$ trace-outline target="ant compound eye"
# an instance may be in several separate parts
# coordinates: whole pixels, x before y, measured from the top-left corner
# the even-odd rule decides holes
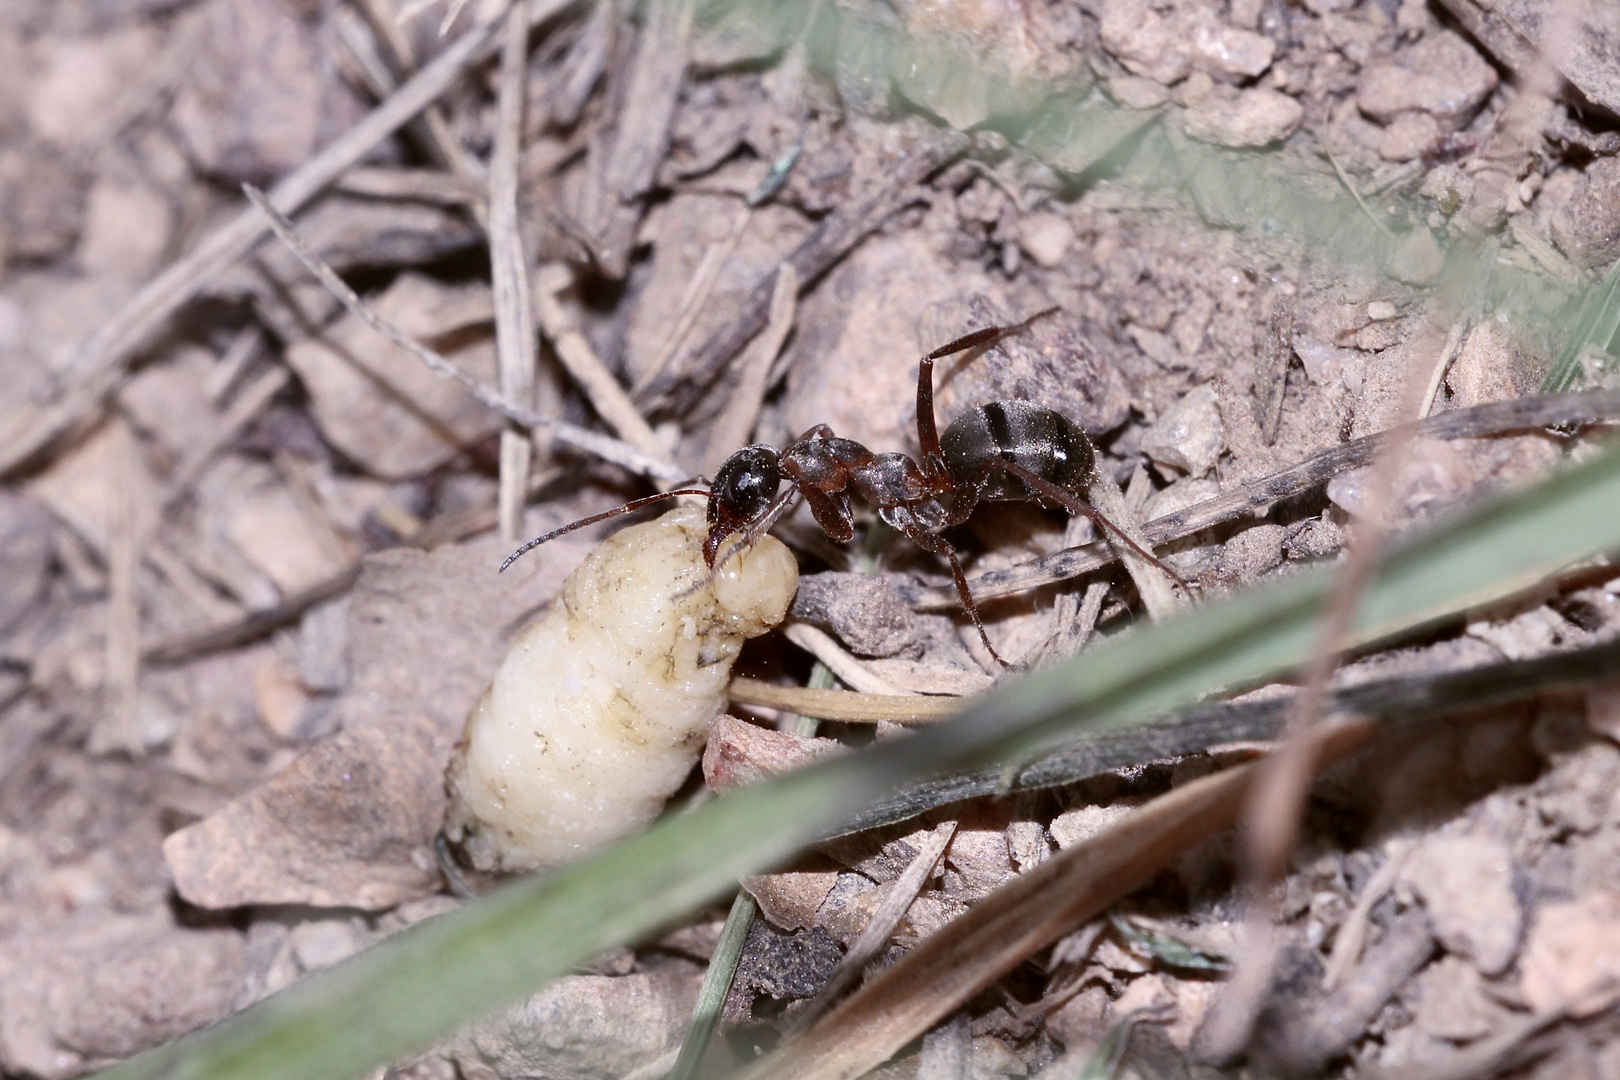
[[[729,457],[719,468],[711,491],[710,520],[715,520],[717,514],[723,514],[728,522],[741,523],[752,519],[764,511],[779,490],[781,479],[778,455],[774,448],[757,443],[738,451]]]

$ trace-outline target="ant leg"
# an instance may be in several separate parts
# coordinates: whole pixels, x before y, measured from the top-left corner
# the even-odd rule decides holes
[[[629,513],[656,502],[682,495],[701,495],[707,497],[712,493],[705,489],[687,489],[683,488],[629,501],[612,510],[584,518],[530,540],[508,556],[501,565],[498,572],[503,572],[519,558],[534,548],[572,531],[624,514]]]
[[[978,346],[992,344],[1021,332],[1038,320],[1058,312],[1060,308],[1054,305],[1035,314],[1016,324],[1005,326],[983,328],[963,336],[929,353],[924,359],[929,360],[940,359]]]
[[[918,546],[947,559],[962,604],[989,654],[1002,668],[1010,670],[1012,666],[997,651],[989,639],[976,604],[973,598],[964,572],[954,547],[944,537],[922,530],[908,514],[893,514],[890,521]]]
[[[934,356],[930,354],[921,359],[919,366],[916,412],[918,438],[921,451],[921,466],[928,479],[943,484],[941,494],[954,490],[954,485],[941,453],[932,396],[932,377]]]
[[[949,479],[949,474],[941,454],[932,399],[932,373],[934,360],[945,358],[970,349],[993,344],[1023,331],[1036,321],[1059,311],[1057,305],[1043,310],[1016,324],[1006,326],[985,328],[972,332],[928,353],[920,360],[917,396],[917,426],[924,470],[932,479]]]
[[[1178,572],[1130,537],[1117,525],[1097,510],[1063,489],[1041,478],[1026,468],[1014,462],[1002,461],[997,465],[1017,477],[1034,490],[1060,504],[1072,514],[1087,516],[1110,534],[1110,544],[1117,538],[1135,553],[1167,574],[1187,592],[1192,593],[1192,586]]]

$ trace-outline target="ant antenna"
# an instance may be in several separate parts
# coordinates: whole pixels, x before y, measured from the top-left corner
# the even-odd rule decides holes
[[[656,502],[683,495],[699,495],[707,497],[710,493],[707,489],[683,488],[629,501],[611,510],[578,520],[528,541],[508,556],[500,566],[498,572],[504,572],[519,558],[530,550],[558,537],[581,528],[624,514],[629,513]]]

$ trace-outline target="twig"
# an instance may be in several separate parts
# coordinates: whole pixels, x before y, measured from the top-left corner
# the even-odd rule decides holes
[[[1410,353],[1402,378],[1393,427],[1376,451],[1365,488],[1365,507],[1357,517],[1346,555],[1323,602],[1314,648],[1287,716],[1279,747],[1260,764],[1256,782],[1248,795],[1244,818],[1248,830],[1239,872],[1246,901],[1245,934],[1252,942],[1275,936],[1275,884],[1282,879],[1302,825],[1311,772],[1311,730],[1325,714],[1329,680],[1344,656],[1356,611],[1382,556],[1391,527],[1391,508],[1421,410],[1426,382],[1419,365],[1423,357],[1434,357],[1433,366],[1441,368],[1446,338],[1456,331],[1459,310],[1457,281],[1446,282]],[[1218,1033],[1210,1026],[1200,1033],[1210,1035],[1205,1051],[1209,1060],[1226,1061],[1236,1056],[1248,1041],[1271,986],[1276,957],[1274,949],[1260,947],[1240,955],[1226,997],[1231,999],[1224,1015],[1230,1019]]]
[[[1387,225],[1376,217],[1355,185],[1332,151],[1324,145],[1323,150],[1341,183],[1351,195],[1369,221],[1387,237],[1393,238],[1394,234]]]
[[[837,965],[825,985],[794,1019],[793,1031],[805,1030],[818,1020],[883,948],[931,875],[957,831],[958,822],[952,819],[937,826],[921,844],[919,852],[898,877],[887,885],[885,894],[861,931]]]
[[[463,386],[476,400],[517,424],[549,431],[556,439],[634,472],[670,482],[683,478],[679,469],[666,459],[662,461],[627,443],[540,414],[507,398],[440,354],[418,342],[375,312],[327,265],[310,251],[284,216],[271,207],[263,194],[250,186],[244,185],[245,193],[266,216],[273,231],[311,273],[359,319],[421,361],[434,372]]]
[[[266,337],[262,328],[258,323],[250,323],[235,335],[223,355],[206,377],[203,389],[208,400],[217,408],[222,406],[263,346]]]
[[[1060,595],[1054,604],[1054,631],[1041,648],[1034,660],[1037,664],[1053,663],[1072,657],[1081,651],[1095,629],[1111,585],[1104,580],[1087,583],[1082,594],[1068,592]]]
[[[1424,389],[1419,399],[1419,418],[1427,417],[1432,412],[1440,386],[1462,340],[1467,328],[1465,321],[1460,319],[1453,324],[1441,349],[1432,367]]]
[[[270,225],[257,209],[247,209],[207,236],[192,252],[151,281],[72,352],[57,378],[58,397],[48,403],[24,405],[0,422],[0,477],[33,459],[90,414],[123,378],[128,361],[152,340],[168,319],[228,266],[246,254],[264,237]],[[269,203],[284,213],[295,212],[351,166],[452,86],[467,68],[487,56],[501,18],[475,26],[361,121],[276,185],[269,194]],[[574,0],[550,0],[530,12],[537,23],[564,10]]]
[[[768,378],[774,361],[793,326],[798,289],[797,277],[790,264],[784,263],[779,267],[769,321],[765,330],[746,353],[728,403],[712,429],[703,459],[703,470],[710,476],[734,450],[746,443],[755,426],[768,386]]]
[[[721,269],[731,256],[753,213],[752,206],[745,205],[739,211],[727,236],[706,250],[681,301],[675,324],[652,362],[632,387],[632,395],[639,395],[660,376],[684,342],[692,327],[705,308]]]
[[[826,633],[809,624],[796,622],[788,625],[783,633],[789,641],[808,652],[828,668],[839,679],[854,689],[866,694],[900,697],[907,696],[906,692],[890,683],[875,673],[848,652]]]
[[[496,131],[489,172],[489,235],[500,391],[507,399],[528,406],[533,400],[537,359],[534,319],[528,269],[518,217],[519,164],[527,81],[527,0],[510,8],[500,66]],[[516,544],[523,538],[522,520],[533,446],[526,432],[509,427],[501,432],[497,502],[499,530],[503,543]]]
[[[1322,982],[1322,991],[1331,992],[1341,983],[1358,962],[1365,943],[1372,909],[1394,886],[1414,849],[1412,844],[1402,841],[1391,841],[1385,862],[1367,883],[1337,932]]]
[[[352,587],[359,575],[360,565],[356,562],[323,581],[284,599],[273,608],[250,613],[246,616],[220,625],[175,635],[158,640],[144,650],[143,658],[147,663],[161,665],[177,663],[251,642],[300,618],[304,612],[315,605],[342,594]]]
[[[140,449],[126,424],[116,423],[113,436],[111,498],[108,546],[108,595],[103,692],[104,721],[110,724],[108,744],[124,749],[132,757],[139,758],[145,749],[139,728],[138,688],[141,662],[139,597],[136,576],[147,537],[133,474]]]
[[[432,103],[424,110],[420,120],[430,156],[457,175],[473,180],[480,179],[480,169],[474,157],[466,152],[455,138],[440,106]],[[401,30],[399,17],[392,11],[392,0],[361,0],[361,5],[375,35],[384,44],[397,70],[407,76],[416,72],[417,62],[410,40]],[[474,202],[474,212],[481,224],[486,220],[481,208]],[[384,82],[385,94],[393,91],[391,78]]]
[[[582,216],[594,259],[606,275],[617,280],[625,276],[637,225],[641,218],[640,201],[653,187],[659,168],[667,154],[671,128],[687,65],[688,43],[694,15],[694,0],[651,0],[644,8],[643,24],[638,35],[633,66],[623,87],[611,151],[602,160],[597,184],[590,187],[595,200]]]
[[[268,370],[240,393],[222,415],[217,418],[201,440],[193,446],[173,471],[163,501],[163,508],[168,509],[186,493],[219,451],[256,417],[291,380],[286,367],[277,365]]]
[[[1369,1080],[1471,1080],[1502,1075],[1510,1070],[1520,1068],[1551,1051],[1553,1047],[1539,1048],[1531,1041],[1572,1017],[1611,1010],[1620,999],[1620,988],[1610,981],[1537,1013],[1511,1020],[1497,1033],[1448,1055],[1402,1068],[1368,1070]]]
[[[965,699],[914,694],[897,695],[778,685],[740,676],[733,679],[728,689],[728,697],[737,704],[767,707],[832,721],[847,722],[866,722],[931,723],[948,719],[963,707]]]
[[[1118,546],[1119,555],[1147,610],[1150,619],[1158,621],[1169,617],[1182,607],[1170,575],[1127,544]],[[1131,542],[1145,551],[1152,551],[1136,513],[1128,506],[1123,493],[1114,479],[1106,470],[1097,469],[1093,480],[1087,489],[1088,499],[1099,515],[1105,518]]]
[[[1336,446],[1268,477],[1250,481],[1216,497],[1150,521],[1143,530],[1153,548],[1234,520],[1251,517],[1274,503],[1309,491],[1344,471],[1365,466],[1396,433],[1392,430]],[[1603,390],[1580,393],[1526,397],[1441,413],[1411,428],[1412,437],[1448,439],[1482,438],[1517,431],[1620,420],[1620,391]],[[1066,550],[969,580],[977,600],[1015,593],[1088,573],[1112,563],[1117,556],[1103,543]],[[949,610],[960,604],[954,588],[918,589],[906,599],[921,610]]]
[[[335,184],[336,190],[375,199],[410,200],[453,205],[469,206],[483,203],[487,197],[487,183],[436,169],[376,167],[356,167],[345,173]]]
[[[1110,770],[1197,753],[1214,746],[1268,741],[1278,736],[1295,694],[1257,701],[1197,704],[1130,730],[1079,737],[1036,755],[1010,771],[1004,765],[950,774],[908,786],[863,813],[846,827],[856,832],[904,820],[959,800],[1063,786]],[[1610,679],[1620,665],[1619,641],[1533,659],[1439,674],[1420,675],[1367,683],[1331,693],[1325,710],[1330,715],[1357,715],[1392,724],[1423,724],[1444,716],[1467,713],[1553,691],[1571,691]]]
[[[554,263],[541,268],[535,279],[535,302],[541,328],[570,375],[583,390],[598,414],[628,443],[650,456],[658,457],[673,475],[682,471],[669,459],[667,450],[611,373],[596,355],[589,342],[574,324],[555,295],[572,284],[572,273],[564,264]]]

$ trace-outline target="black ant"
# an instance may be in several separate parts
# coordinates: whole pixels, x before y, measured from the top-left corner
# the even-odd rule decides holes
[[[1014,325],[979,329],[927,354],[920,360],[917,396],[917,425],[920,460],[899,452],[874,453],[856,441],[836,436],[826,424],[817,425],[783,449],[756,443],[737,451],[722,463],[709,490],[683,488],[635,500],[530,540],[505,560],[502,571],[528,550],[569,532],[677,495],[706,495],[710,529],[702,550],[710,571],[763,536],[802,494],[818,526],[837,544],[853,539],[852,492],[877,509],[879,518],[924,549],[947,559],[962,604],[990,655],[1008,667],[989,641],[954,547],[940,534],[966,521],[981,501],[1031,501],[1059,506],[1074,515],[1085,515],[1186,587],[1186,581],[1084,501],[1097,478],[1097,453],[1089,437],[1069,418],[1026,400],[996,401],[968,410],[939,435],[933,413],[933,361],[1002,341],[1058,310],[1054,306]],[[721,553],[722,540],[740,531],[741,537]]]

